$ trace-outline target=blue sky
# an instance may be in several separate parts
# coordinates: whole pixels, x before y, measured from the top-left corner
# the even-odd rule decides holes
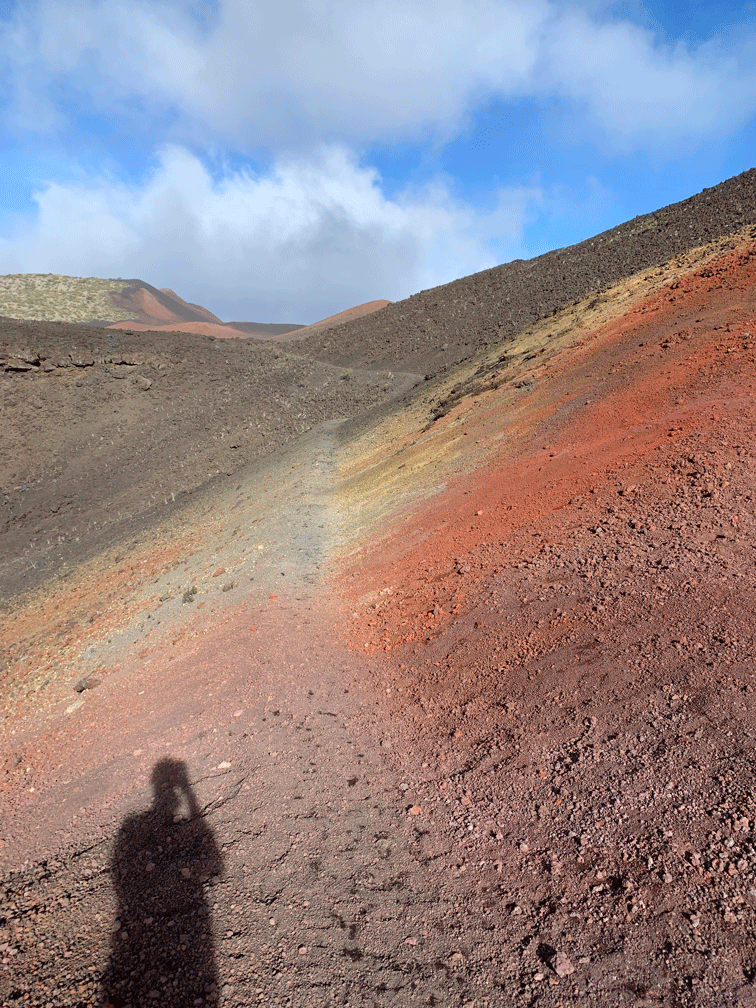
[[[140,278],[204,305],[225,319],[309,323],[351,305],[383,296],[393,300],[513,258],[526,258],[573,242],[711,186],[756,164],[756,3],[564,3],[557,0],[309,0],[186,2],[163,0],[0,0],[0,273],[41,272]]]

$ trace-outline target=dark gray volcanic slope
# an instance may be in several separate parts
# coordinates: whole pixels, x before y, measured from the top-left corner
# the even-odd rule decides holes
[[[357,415],[405,390],[419,377],[343,368],[309,359],[258,340],[218,340],[190,333],[113,330],[63,323],[29,322],[0,318],[0,567],[0,599],[36,582],[58,567],[71,549],[79,552],[113,534],[122,523],[155,510],[217,477],[271,452],[320,422]]]
[[[353,366],[432,372],[460,361],[481,348],[505,339],[526,325],[556,313],[569,304],[645,268],[656,266],[677,255],[737,230],[756,220],[756,169],[752,169],[688,199],[630,221],[573,246],[551,252],[528,261],[517,260],[417,294],[364,317],[298,342],[297,351],[325,361]]]

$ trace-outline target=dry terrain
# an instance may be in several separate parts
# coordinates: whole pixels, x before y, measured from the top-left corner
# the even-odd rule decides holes
[[[0,323],[2,455],[2,702],[0,1000],[9,1005],[526,1006],[756,1006],[756,839],[753,605],[755,600],[756,171],[693,198],[574,247],[469,277],[287,345],[18,321]]]

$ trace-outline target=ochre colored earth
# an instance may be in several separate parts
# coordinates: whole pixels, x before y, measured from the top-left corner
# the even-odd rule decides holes
[[[376,342],[345,370],[331,329],[305,373],[292,356],[275,364],[259,359],[279,397],[276,431],[297,383],[330,397],[308,428],[264,456],[250,447],[244,462],[201,478],[207,456],[192,470],[192,493],[115,522],[94,541],[75,541],[84,521],[95,522],[95,500],[74,494],[77,519],[18,508],[45,484],[19,448],[13,476],[38,490],[15,490],[2,570],[9,597],[0,625],[4,651],[1,997],[7,1005],[593,1005],[743,1006],[756,1003],[756,798],[754,796],[756,237],[752,223],[658,258],[475,345],[445,349],[454,290],[437,294],[438,341],[421,352],[406,343],[402,377],[369,371],[371,353],[387,354],[381,312],[374,315]],[[20,355],[3,385],[20,403],[49,379],[38,351],[33,373]],[[223,401],[223,386],[195,390],[201,417],[195,443],[220,432],[212,406]],[[168,359],[180,389],[179,348],[148,337],[155,372]],[[165,390],[155,399],[147,436],[157,444],[169,411]],[[189,425],[175,425],[183,460],[192,469]],[[593,261],[571,251],[572,276],[588,276]],[[127,487],[100,477],[106,499],[126,499]],[[692,204],[710,214],[733,186]],[[199,343],[186,343],[187,359],[212,363]],[[160,459],[145,452],[140,465],[157,479]],[[41,553],[42,534],[69,538]],[[67,403],[97,387],[71,384]],[[230,343],[228,369],[246,366]]]

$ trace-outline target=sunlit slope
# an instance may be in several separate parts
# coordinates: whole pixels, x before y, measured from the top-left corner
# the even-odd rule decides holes
[[[0,315],[12,319],[106,325],[112,323],[133,321],[142,325],[160,325],[166,323],[201,322],[220,323],[220,319],[203,307],[186,302],[168,288],[161,290],[137,279],[81,277],[53,274],[11,274],[0,276]]]
[[[435,374],[444,366],[456,364],[488,346],[494,346],[537,321],[547,319],[575,301],[602,290],[638,272],[655,268],[690,249],[724,237],[756,221],[756,168],[685,200],[632,220],[578,244],[525,261],[517,260],[419,293],[385,307],[381,311],[303,340],[299,351],[336,363],[364,367],[382,367]]]
[[[354,425],[341,453],[342,563],[348,573],[359,569],[359,580],[346,579],[351,595],[356,582],[367,601],[386,589],[416,591],[429,561],[458,588],[462,579],[452,574],[458,553],[496,543],[499,552],[492,565],[516,555],[520,538],[535,535],[545,521],[570,522],[569,500],[603,488],[621,465],[650,458],[692,431],[706,444],[732,422],[736,426],[753,421],[756,266],[753,228],[687,253],[654,270],[645,271],[520,332],[422,387],[396,412]],[[387,639],[400,630],[386,615]],[[417,602],[418,613],[427,602],[425,591]]]

